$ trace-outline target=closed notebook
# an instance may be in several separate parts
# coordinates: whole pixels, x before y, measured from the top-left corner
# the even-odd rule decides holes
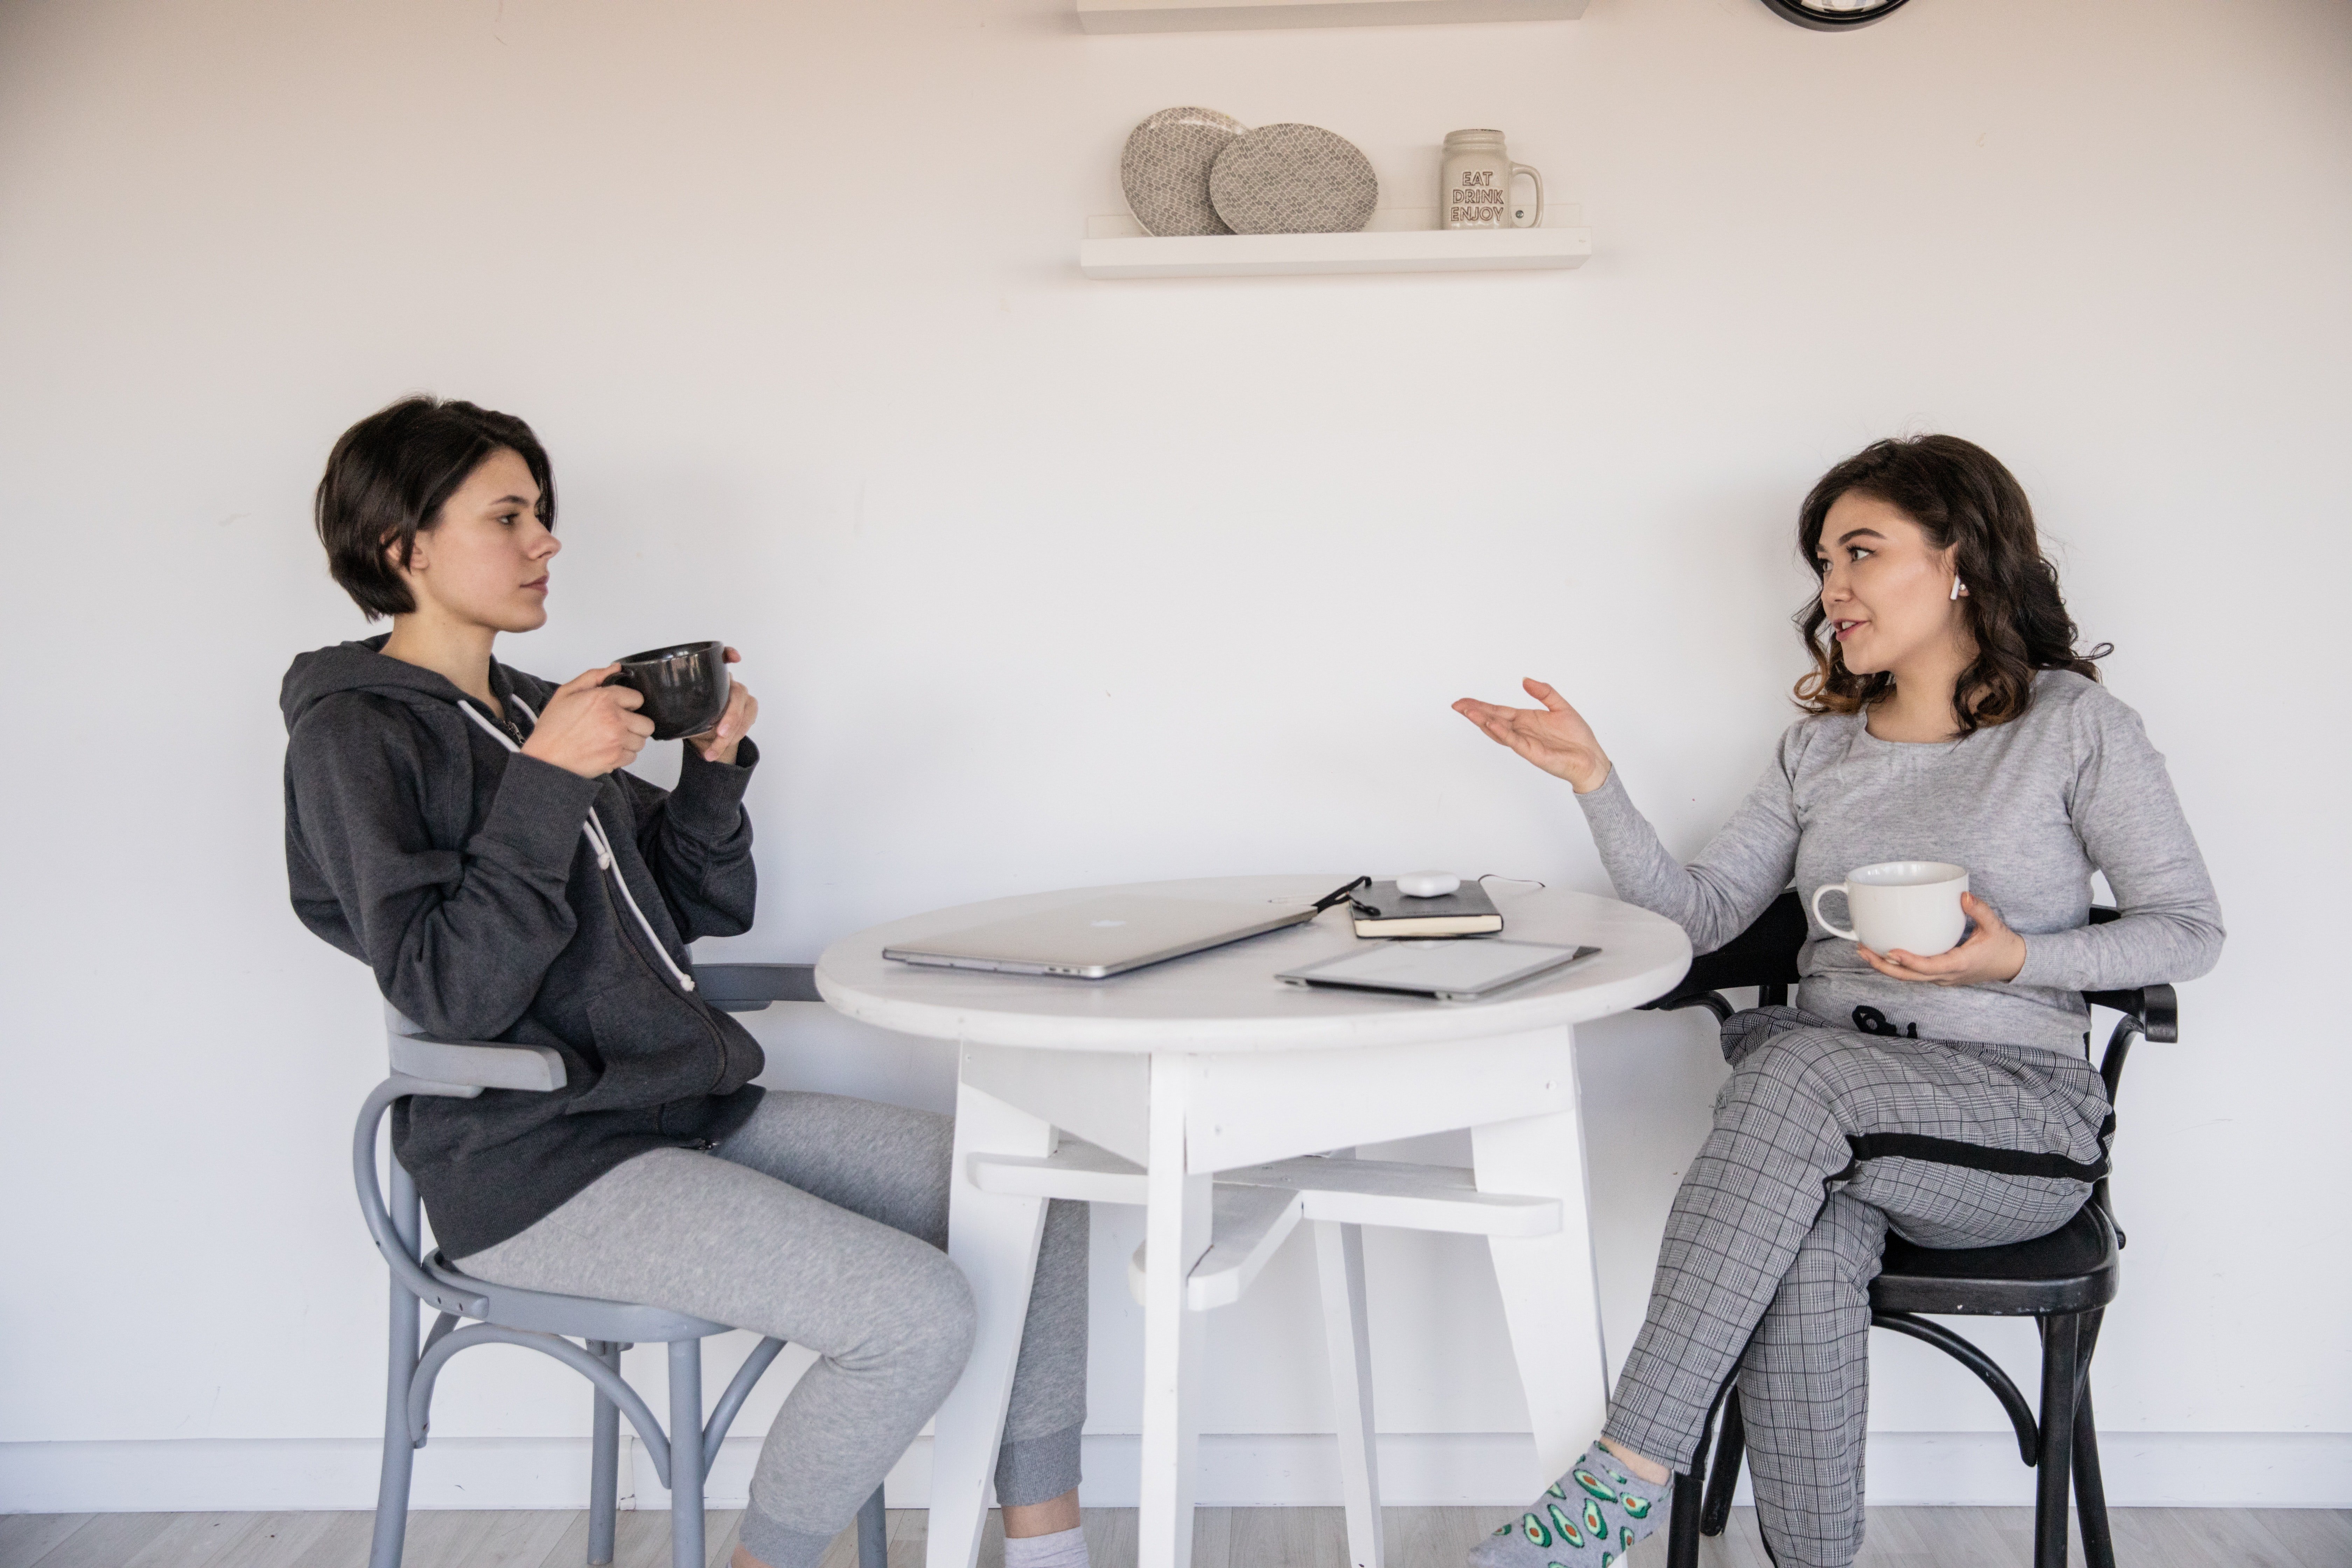
[[[1454,893],[1427,897],[1407,897],[1392,880],[1375,882],[1350,896],[1356,936],[1366,938],[1448,937],[1492,934],[1504,929],[1503,918],[1480,884],[1466,880]]]

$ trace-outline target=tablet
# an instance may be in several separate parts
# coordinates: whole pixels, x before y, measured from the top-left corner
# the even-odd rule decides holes
[[[1470,941],[1382,941],[1337,958],[1281,973],[1276,978],[1294,984],[1397,993],[1452,1001],[1474,1001],[1596,954],[1601,950],[1590,946],[1570,947],[1495,939]]]

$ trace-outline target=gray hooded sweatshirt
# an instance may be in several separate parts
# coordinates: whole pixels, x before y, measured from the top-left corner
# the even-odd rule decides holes
[[[489,1089],[475,1100],[424,1099],[403,1102],[394,1115],[394,1149],[417,1184],[442,1247],[462,1258],[517,1235],[625,1160],[656,1147],[709,1147],[743,1125],[758,1100],[761,1049],[744,1028],[690,988],[689,941],[749,930],[756,900],[751,827],[740,802],[758,752],[746,739],[735,764],[710,764],[687,747],[677,790],[667,793],[623,771],[589,779],[515,752],[555,689],[493,661],[490,683],[508,716],[502,726],[438,674],[381,655],[382,637],[299,656],[285,677],[287,848],[292,906],[312,932],[371,966],[384,998],[436,1037],[551,1047],[563,1058],[568,1082],[552,1095]]]

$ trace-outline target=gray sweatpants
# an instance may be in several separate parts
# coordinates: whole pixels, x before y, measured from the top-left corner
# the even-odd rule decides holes
[[[751,1481],[742,1543],[774,1568],[811,1568],[944,1399],[963,1369],[975,1327],[970,1289],[945,1253],[953,1122],[937,1114],[836,1096],[769,1090],[748,1124],[711,1153],[660,1149],[625,1162],[521,1234],[457,1261],[464,1271],[498,1283],[662,1306],[796,1342],[819,1354],[772,1425]],[[1076,1486],[1087,1362],[1088,1218],[1083,1204],[1050,1205],[995,1477],[1001,1503],[1044,1502]]]
[[[1691,1465],[1714,1396],[1737,1366],[1759,1521],[1784,1568],[1847,1568],[1862,1543],[1864,1447],[1868,1393],[1869,1293],[1888,1227],[1920,1246],[1955,1247],[2002,1245],[2045,1235],[2071,1219],[2089,1193],[2088,1183],[2060,1176],[2011,1176],[1904,1157],[1870,1159],[1831,1190],[1853,1160],[1847,1136],[1899,1131],[2094,1163],[2108,1103],[2102,1080],[2084,1059],[2035,1047],[1884,1037],[1840,1029],[1790,1007],[1738,1014],[1724,1028],[1733,1074],[1717,1101],[1713,1128],[1685,1175],[1670,1213],[1645,1321],[1620,1375],[1603,1433],[1616,1444],[1684,1471]]]

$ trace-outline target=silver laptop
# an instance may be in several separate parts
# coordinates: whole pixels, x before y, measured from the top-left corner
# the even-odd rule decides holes
[[[1097,979],[1309,921],[1328,904],[1271,906],[1264,902],[1224,902],[1140,895],[1110,895],[1055,910],[991,922],[882,950],[884,957],[910,963],[1015,973]]]

